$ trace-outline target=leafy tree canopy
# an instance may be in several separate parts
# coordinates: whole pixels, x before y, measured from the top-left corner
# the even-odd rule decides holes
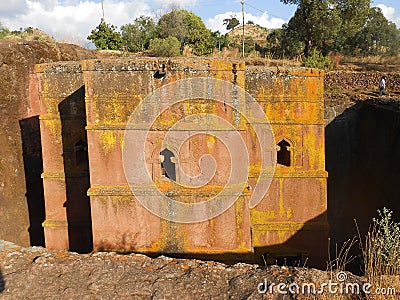
[[[88,36],[87,39],[93,42],[97,49],[106,50],[119,50],[122,44],[121,37],[120,33],[116,31],[116,27],[113,25],[107,24],[102,17],[100,24],[96,28],[91,31],[91,35]]]
[[[235,15],[231,15],[231,18],[224,19],[223,21],[223,25],[225,25],[227,30],[231,30],[237,27],[240,23],[238,19],[237,19]]]
[[[384,53],[381,51],[391,52],[396,55],[399,51],[399,47],[397,46],[400,42],[399,32],[394,24],[387,21],[377,8],[371,8],[371,0],[279,0],[285,4],[292,4],[297,5],[297,10],[286,26],[282,27],[283,31],[278,37],[275,32],[272,38],[275,43],[279,41],[281,48],[285,49],[285,45],[289,45],[287,53],[293,54],[297,52],[295,49],[300,41],[303,46],[303,53],[307,58],[314,49],[319,50],[324,56],[332,51],[346,54],[374,52],[375,54]],[[275,47],[278,53],[280,51]],[[293,43],[293,47],[289,46]]]
[[[220,50],[224,47],[229,47],[229,46],[231,42],[229,37],[228,34],[226,34],[222,35],[219,31],[214,31],[216,32],[212,32],[212,41],[213,47],[218,49]]]
[[[181,42],[181,50],[186,45],[192,49],[194,54],[199,55],[208,54],[212,52],[212,43],[211,32],[205,25],[201,18],[193,13],[185,10],[172,10],[172,11],[162,16],[159,20],[157,26],[157,33],[160,38],[166,38],[170,36],[176,37]]]
[[[384,16],[380,8],[375,7],[370,10],[365,27],[364,25],[363,31],[358,32],[349,44],[348,54],[356,54],[369,55],[381,55],[385,54],[396,55],[400,52],[400,32],[394,23],[388,21]],[[357,49],[357,52],[350,50]]]
[[[3,38],[10,34],[10,33],[9,29],[4,26],[0,23],[0,38]]]
[[[340,18],[336,10],[332,9],[327,1],[317,0],[309,0],[303,1],[299,0],[299,5],[294,15],[289,22],[286,30],[292,31],[288,36],[295,37],[304,44],[304,54],[307,58],[314,48],[320,49],[324,51],[328,51],[329,47],[334,42],[339,30],[338,25],[340,22]]]
[[[149,52],[151,56],[162,57],[168,57],[179,56],[180,54],[180,47],[181,45],[179,41],[176,37],[172,36],[168,36],[168,37],[164,39],[162,38],[155,38],[150,41]]]
[[[156,26],[154,21],[151,17],[145,16],[141,16],[135,19],[132,24],[126,24],[121,27],[121,37],[123,45],[127,48],[128,51],[134,52],[143,51],[148,49],[150,42],[156,35]]]

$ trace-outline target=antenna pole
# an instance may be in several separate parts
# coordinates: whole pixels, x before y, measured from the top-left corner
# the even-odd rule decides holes
[[[103,0],[101,0],[102,10],[102,18],[105,23],[104,9],[103,2]]]
[[[245,22],[244,13],[244,0],[241,0],[242,10],[242,55],[244,59],[245,55],[245,30],[244,25],[245,27],[244,20]]]

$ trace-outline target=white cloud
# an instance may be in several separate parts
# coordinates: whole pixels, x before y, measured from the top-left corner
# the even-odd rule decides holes
[[[95,27],[97,27],[102,16],[101,0],[7,0],[9,1],[0,0],[0,23],[11,30],[30,27],[38,28],[53,36],[58,40],[62,40],[80,44],[84,46],[89,44],[86,38]],[[115,25],[118,29],[123,25],[130,23],[136,18],[142,15],[150,15],[157,16],[157,9],[167,9],[171,4],[175,4],[184,7],[190,8],[200,4],[201,0],[104,0],[104,6],[106,22]],[[268,28],[279,28],[286,21],[279,18],[271,18],[266,12],[261,15],[257,16],[247,13],[245,15],[245,22],[251,20],[255,23]],[[211,29],[225,33],[226,29],[223,25],[223,19],[228,18],[232,15],[236,15],[239,20],[241,20],[241,11],[235,12],[229,11],[218,15],[205,21],[206,25]]]
[[[388,6],[387,6],[384,4],[379,4],[375,6],[378,7],[382,10],[383,15],[390,21],[394,22],[397,26],[398,27],[400,27],[400,16],[395,14],[397,13],[396,12],[395,8]]]
[[[223,20],[229,18],[233,15],[242,23],[242,12],[236,12],[228,11],[224,13],[216,15],[215,17],[207,19],[205,23],[206,23],[207,27],[213,31],[219,30],[223,34],[227,32],[226,28],[223,24]],[[270,18],[267,12],[265,12],[261,15],[255,16],[249,13],[245,13],[245,23],[251,20],[256,24],[268,28],[280,28],[286,21],[280,18]]]
[[[195,0],[154,0],[153,2],[157,5],[159,6],[166,7],[173,5],[175,5],[179,7],[191,7],[195,6],[197,1]]]
[[[97,3],[92,0],[78,1],[67,0],[62,3],[58,0],[27,0],[25,1],[20,1],[19,9],[15,9],[15,13],[8,12],[6,17],[0,14],[0,22],[5,26],[13,30],[16,29],[30,27],[38,28],[60,40],[67,40],[84,45],[88,42],[86,38],[90,33],[100,22],[102,15],[101,3]],[[104,0],[105,21],[118,27],[131,22],[137,17],[144,14],[148,14],[149,7],[144,0],[129,1],[111,0]]]
[[[27,5],[26,0],[11,0],[7,1],[0,1],[0,17],[3,16],[11,14],[24,13],[26,12],[28,8]]]
[[[52,9],[53,8],[58,4],[58,0],[31,0],[32,2],[39,3],[45,7],[48,8]]]

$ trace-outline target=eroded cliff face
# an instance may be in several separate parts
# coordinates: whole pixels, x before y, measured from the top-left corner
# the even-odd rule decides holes
[[[41,238],[30,241],[28,230],[42,230],[39,225],[41,221],[41,212],[44,212],[43,191],[40,184],[41,167],[41,149],[40,140],[28,138],[39,134],[39,126],[36,108],[29,105],[29,98],[37,91],[34,80],[32,80],[35,64],[46,62],[76,60],[95,58],[100,54],[94,51],[86,50],[75,45],[57,43],[53,44],[31,41],[0,40],[0,143],[1,147],[0,166],[0,238],[12,241],[21,245],[42,245]],[[24,169],[24,164],[30,166]],[[28,206],[31,208],[28,213]]]

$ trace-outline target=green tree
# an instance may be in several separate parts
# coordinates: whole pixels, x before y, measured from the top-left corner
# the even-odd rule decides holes
[[[164,39],[162,38],[155,38],[150,41],[149,50],[149,52],[151,56],[162,57],[168,57],[179,56],[180,54],[180,49],[181,45],[179,41],[176,37],[172,36],[170,36]]]
[[[380,8],[376,7],[371,8],[365,25],[362,31],[358,32],[352,40],[350,46],[349,54],[374,55],[381,55],[385,54],[396,55],[400,52],[400,33],[395,24],[387,20],[384,16]]]
[[[91,31],[91,35],[88,36],[87,39],[93,42],[97,49],[106,50],[119,50],[122,44],[121,37],[120,33],[116,31],[116,27],[113,25],[107,24],[102,17],[100,24],[96,28]]]
[[[245,54],[248,55],[254,51],[256,47],[256,43],[252,37],[245,37],[244,41],[245,49]]]
[[[335,47],[334,51],[342,52],[342,51],[355,35],[363,29],[370,11],[371,0],[334,0],[334,9],[337,11],[340,18],[340,23],[338,24],[339,30],[336,40]]]
[[[0,23],[0,37],[1,39],[6,37],[6,36],[10,35],[10,33],[9,29],[5,27]]]
[[[145,16],[141,16],[135,19],[132,24],[126,24],[121,27],[121,37],[122,43],[129,51],[134,52],[143,51],[149,48],[150,40],[154,38],[156,34],[156,26],[154,21],[151,17]]]
[[[158,22],[156,27],[157,33],[160,38],[166,38],[169,36],[175,36],[182,44],[187,37],[187,30],[184,24],[185,10],[179,10],[173,9],[172,11],[161,16]]]
[[[322,50],[327,50],[326,46],[335,41],[335,37],[338,31],[338,23],[340,23],[340,19],[336,11],[334,10],[330,0],[327,1],[323,0],[282,0],[280,1],[286,4],[297,4],[298,7],[294,15],[290,20],[287,27],[294,35],[298,37],[298,40],[303,42],[304,48],[304,54],[307,58],[314,48],[318,48]]]
[[[313,49],[318,49],[325,55],[330,51],[341,51],[349,40],[353,38],[356,33],[363,29],[369,9],[371,0],[280,0],[286,4],[293,4],[298,5],[296,12],[288,24],[288,29],[296,32],[300,41],[304,42],[304,55],[307,57]]]
[[[288,29],[288,24],[284,24],[281,29],[276,29],[271,32],[267,37],[268,45],[268,51],[272,57],[277,59],[284,58],[290,58],[298,56],[302,54],[304,49],[304,43],[299,40],[296,32]]]
[[[323,69],[324,71],[331,70],[333,69],[333,64],[328,57],[323,55],[321,52],[316,49],[313,49],[310,55],[303,60],[303,66],[307,67]]]
[[[186,45],[190,47],[195,55],[203,55],[211,53],[213,48],[212,37],[211,31],[207,29],[201,18],[191,12],[184,10],[172,10],[172,11],[162,16],[157,25],[157,33],[160,38],[166,38],[170,36],[176,37],[181,42],[181,50]]]
[[[230,43],[230,39],[227,33],[223,35],[218,31],[214,31],[216,32],[212,32],[212,42],[213,48],[216,48],[220,50],[224,47],[229,47]]]
[[[225,25],[227,30],[231,30],[237,27],[240,23],[238,19],[237,19],[235,15],[231,15],[231,18],[224,19],[223,21],[223,25]]]

